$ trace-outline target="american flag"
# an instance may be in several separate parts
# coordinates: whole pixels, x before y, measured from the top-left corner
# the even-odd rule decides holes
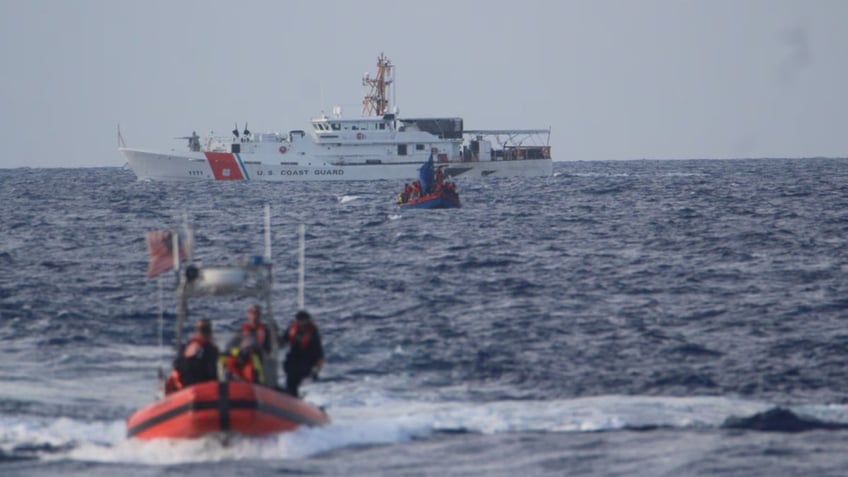
[[[167,230],[163,231],[152,231],[146,233],[146,241],[150,259],[147,274],[147,278],[152,278],[167,271],[173,267],[173,235],[172,231]],[[180,262],[186,260],[186,254],[181,242],[180,244],[179,257]]]

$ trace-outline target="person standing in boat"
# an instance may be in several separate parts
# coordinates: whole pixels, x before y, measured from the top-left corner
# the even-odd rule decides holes
[[[271,344],[268,335],[266,326],[262,323],[261,316],[261,307],[257,304],[252,304],[247,311],[247,320],[242,326],[241,333],[245,344],[254,348],[257,352],[261,353],[263,360],[271,351]]]
[[[306,311],[300,310],[295,314],[295,319],[289,326],[285,335],[280,337],[281,346],[289,347],[283,366],[286,376],[286,391],[293,396],[299,397],[299,386],[305,378],[310,376],[317,380],[324,363],[324,353],[319,331],[310,314]]]
[[[227,348],[227,355],[224,359],[224,364],[231,374],[249,382],[265,384],[263,365],[271,351],[271,345],[266,326],[261,322],[261,307],[257,304],[253,304],[247,310],[247,320],[242,326],[239,334],[230,341]]]
[[[218,379],[217,368],[219,350],[213,340],[212,323],[207,319],[198,319],[195,324],[195,333],[186,344],[181,347],[173,364],[173,370],[165,385],[165,392],[168,394],[197,383]]]
[[[409,200],[411,195],[412,195],[412,187],[409,183],[405,183],[404,189],[402,193],[400,194],[398,202],[401,203],[405,203]]]

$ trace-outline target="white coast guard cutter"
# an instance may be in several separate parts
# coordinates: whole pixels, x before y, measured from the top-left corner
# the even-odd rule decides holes
[[[462,118],[402,118],[389,110],[387,87],[393,84],[393,64],[382,54],[378,59],[376,77],[364,76],[363,84],[371,88],[363,101],[362,117],[342,118],[338,107],[332,117],[322,116],[311,121],[311,131],[293,130],[286,134],[274,133],[253,134],[245,127],[241,133],[237,126],[231,137],[210,137],[202,139],[195,133],[184,138],[188,140],[188,150],[184,152],[158,152],[127,147],[119,133],[119,149],[139,180],[163,180],[172,181],[205,180],[319,181],[336,180],[416,179],[420,165],[433,152],[438,166],[444,166],[446,175],[456,177],[550,176],[552,172],[550,129],[502,130],[464,130]]]

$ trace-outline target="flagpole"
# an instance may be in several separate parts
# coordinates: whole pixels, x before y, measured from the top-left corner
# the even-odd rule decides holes
[[[173,262],[173,268],[175,271],[179,269],[180,264],[179,241],[179,234],[172,232],[172,240]]]
[[[161,276],[157,279],[158,291],[158,310],[159,340],[158,344],[160,348],[164,347],[164,321],[163,298],[163,293],[162,280]]]
[[[183,217],[184,239],[185,244],[186,260],[191,264],[193,260],[193,253],[194,237],[193,230],[190,226],[188,220],[188,214],[186,210],[183,210]]]
[[[301,224],[299,227],[299,268],[298,291],[298,310],[304,310],[304,299],[305,277],[305,225]]]
[[[160,397],[164,395],[165,383],[165,373],[164,369],[166,365],[164,349],[164,316],[163,293],[162,277],[161,275],[157,278],[158,300],[158,334],[159,364],[157,372],[159,382],[159,387]]]
[[[266,204],[264,209],[265,215],[265,258],[270,264],[272,255],[271,252],[271,228],[270,209],[270,205]]]

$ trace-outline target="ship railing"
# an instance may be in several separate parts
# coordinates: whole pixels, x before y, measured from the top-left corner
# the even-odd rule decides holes
[[[260,133],[237,137],[233,136],[207,136],[202,150],[216,152],[231,152],[232,146],[238,144],[243,148],[250,144],[269,143],[279,143],[286,142],[288,135],[284,135],[279,133]]]
[[[550,129],[520,129],[511,130],[503,129],[501,130],[465,130],[466,142],[463,146],[462,161],[503,161],[551,159]]]

